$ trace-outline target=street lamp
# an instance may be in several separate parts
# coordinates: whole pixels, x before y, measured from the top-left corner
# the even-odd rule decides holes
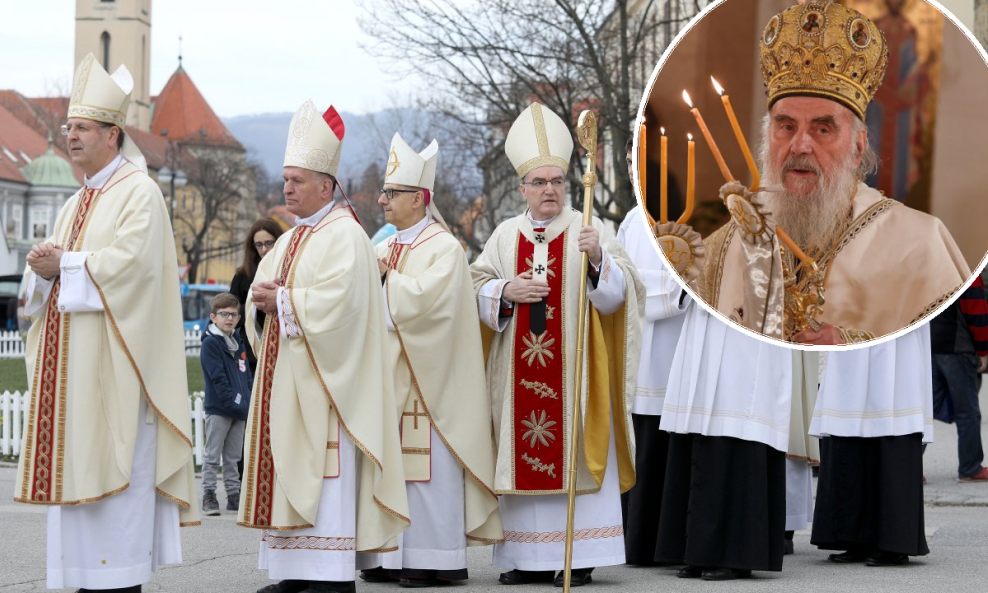
[[[176,168],[174,171],[166,165],[159,170],[158,177],[159,184],[163,185],[167,185],[170,189],[169,193],[170,197],[170,207],[169,211],[170,221],[174,230],[174,215],[176,207],[176,188],[181,188],[185,186],[187,182],[187,176],[185,172]],[[174,151],[170,150],[172,158],[171,161],[173,165],[175,164]]]

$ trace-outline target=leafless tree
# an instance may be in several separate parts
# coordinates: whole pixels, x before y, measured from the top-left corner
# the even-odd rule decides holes
[[[256,210],[256,206],[244,208],[250,206],[256,172],[240,152],[231,150],[211,148],[204,150],[197,150],[194,162],[187,164],[189,180],[183,203],[174,213],[174,223],[188,267],[187,282],[196,283],[200,266],[209,259],[228,255],[240,249],[242,240],[240,229],[249,211]]]
[[[424,79],[429,90],[424,99],[428,107],[466,125],[479,128],[485,151],[479,160],[487,166],[510,170],[503,156],[503,139],[512,121],[532,101],[539,101],[561,116],[573,130],[580,110],[594,108],[609,161],[619,164],[624,161],[624,150],[648,77],[669,38],[706,5],[709,0],[493,0],[470,2],[459,0],[366,0],[361,26],[376,42],[368,49],[393,64],[407,64],[409,70],[401,75],[414,74]],[[616,175],[598,191],[597,214],[618,221],[635,203],[630,183],[624,175]],[[504,174],[485,174],[484,215],[495,225],[505,200],[515,192],[516,179],[505,184]],[[571,168],[575,180],[585,171],[585,164],[576,154]],[[571,184],[574,204],[583,201],[579,183]]]

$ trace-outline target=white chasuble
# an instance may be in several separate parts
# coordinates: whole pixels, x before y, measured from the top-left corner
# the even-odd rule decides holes
[[[57,219],[51,241],[61,245],[67,253],[83,252],[89,255],[72,266],[74,273],[87,275],[100,300],[101,310],[71,310],[58,297],[64,287],[58,278],[52,283],[45,306],[28,332],[26,354],[30,399],[23,452],[18,467],[15,499],[20,502],[45,505],[86,505],[117,495],[133,487],[133,465],[138,439],[138,417],[143,398],[154,418],[155,468],[152,486],[158,495],[180,506],[182,525],[198,524],[189,414],[176,253],[163,198],[155,182],[133,164],[123,160],[100,188],[85,188],[68,200]]]
[[[704,308],[694,304],[688,314],[672,366],[660,427],[664,431],[681,434],[697,434],[714,437],[724,436],[762,443],[782,452],[788,451],[793,381],[793,358],[789,348],[770,344],[747,335],[708,313]]]
[[[312,226],[300,226],[280,237],[259,267],[254,282],[281,281],[279,315],[267,315],[261,336],[251,335],[258,364],[245,441],[245,467],[238,524],[275,532],[316,528],[327,483],[348,479],[342,446],[346,436],[359,453],[355,468],[357,485],[355,507],[355,550],[394,549],[396,535],[408,526],[408,511],[401,466],[396,409],[390,372],[383,363],[386,353],[380,286],[373,250],[364,232],[347,208],[335,208]],[[246,327],[255,327],[253,303],[248,297]],[[333,435],[334,415],[340,429]]]
[[[924,444],[933,442],[932,364],[929,324],[924,325],[896,339],[871,347],[849,351],[833,351],[828,353],[828,358],[809,432],[814,436],[871,437],[900,436],[922,432]]]
[[[818,260],[821,269],[826,271],[825,292],[826,303],[818,321],[880,337],[922,320],[964,285],[971,272],[958,247],[940,220],[884,197],[877,191],[860,183],[853,201],[852,222],[830,250]],[[746,272],[740,236],[736,224],[730,222],[706,239],[707,261],[701,288],[705,301],[727,316],[733,315],[736,308],[742,307]]]
[[[567,453],[576,364],[584,365],[581,411],[583,419],[578,436],[577,490],[582,493],[599,491],[606,473],[618,471],[621,492],[634,485],[634,438],[630,417],[641,344],[641,321],[644,305],[644,291],[639,275],[612,233],[595,217],[592,224],[599,232],[603,256],[595,288],[588,278],[589,311],[583,361],[577,361],[575,340],[578,317],[581,254],[577,244],[582,221],[578,211],[565,210],[540,231],[525,214],[499,224],[471,269],[475,291],[479,296],[489,284],[501,286],[525,271],[543,274],[551,289],[544,303],[544,331],[538,334],[532,324],[534,306],[515,303],[508,323],[492,337],[486,368],[498,445],[495,484],[497,494],[565,494],[569,477]],[[616,465],[607,465],[607,444],[613,427],[617,444]],[[482,321],[489,327],[501,329],[498,319],[487,319],[483,296],[479,304]],[[622,286],[616,286],[618,269]]]
[[[462,246],[441,224],[424,219],[420,229],[406,229],[378,248],[378,256],[387,258],[389,266],[383,289],[389,328],[387,333],[388,371],[394,378],[396,399],[400,414],[402,452],[410,502],[414,492],[434,492],[427,504],[435,509],[420,508],[423,518],[440,515],[447,501],[451,506],[445,509],[447,516],[461,510],[466,514],[453,520],[465,528],[455,537],[475,546],[500,541],[502,535],[497,499],[493,491],[495,457],[490,401],[485,387],[482,346],[470,274]],[[420,525],[413,506],[412,526],[403,538],[405,560],[415,554],[407,543],[426,539],[423,535],[430,526]],[[443,492],[457,489],[456,498],[446,501]],[[440,467],[452,459],[461,469]],[[419,232],[407,238],[408,231]],[[437,483],[452,479],[455,483]]]

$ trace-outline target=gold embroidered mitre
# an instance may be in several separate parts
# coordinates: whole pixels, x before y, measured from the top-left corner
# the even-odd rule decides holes
[[[505,141],[505,152],[520,178],[532,170],[544,166],[557,166],[567,172],[573,149],[572,134],[562,119],[539,103],[532,103],[512,124]]]
[[[439,145],[435,139],[422,151],[417,153],[403,140],[399,134],[395,133],[391,143],[388,160],[385,171],[385,183],[395,184],[427,189],[433,192],[436,173]]]
[[[767,89],[769,107],[782,98],[789,96],[815,96],[832,99],[846,106],[863,119],[868,104],[883,81],[888,60],[888,49],[884,35],[874,23],[859,13],[834,2],[823,3],[817,1],[791,7],[772,17],[765,28],[760,41],[761,69]]]
[[[67,114],[67,118],[83,118],[114,125],[124,128],[132,90],[134,85],[132,76],[125,66],[121,65],[111,77],[90,52],[82,61],[77,68]]]
[[[293,166],[328,174],[335,177],[339,166],[345,128],[343,120],[332,105],[321,116],[312,100],[307,100],[294,114],[290,127],[283,166]]]

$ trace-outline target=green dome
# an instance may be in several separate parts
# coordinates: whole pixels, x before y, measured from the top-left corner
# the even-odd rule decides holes
[[[36,186],[77,188],[81,185],[74,173],[72,166],[68,161],[54,153],[50,146],[47,152],[21,168],[22,173],[31,185]]]

